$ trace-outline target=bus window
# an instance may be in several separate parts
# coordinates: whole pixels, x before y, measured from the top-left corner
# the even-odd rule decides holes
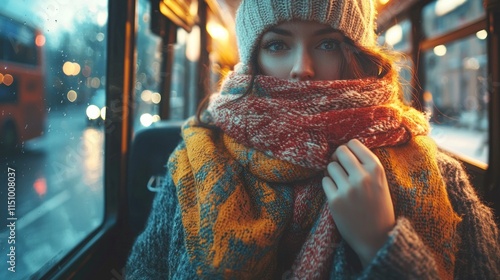
[[[138,24],[137,33],[137,51],[136,74],[134,106],[134,127],[135,131],[148,127],[155,122],[160,120],[159,113],[159,103],[161,102],[160,87],[161,63],[161,49],[162,47],[161,38],[151,32],[150,23],[151,25],[151,3],[147,0],[139,0],[137,4],[137,20]]]
[[[194,37],[196,32],[199,37],[198,27],[190,33],[181,28],[177,28],[176,43],[174,46],[174,56],[172,68],[171,98],[170,107],[171,119],[176,120],[180,120],[187,117],[187,113],[185,113],[185,105],[187,101],[184,93],[189,92],[190,80],[190,73],[194,72],[189,70],[194,68],[192,65],[193,62],[186,56],[188,41],[192,42],[197,39]],[[190,51],[193,51],[191,47]]]
[[[488,146],[488,107],[487,48],[486,42],[487,32],[483,30],[477,30],[472,35],[456,39],[448,42],[441,42],[423,51],[423,61],[425,69],[424,99],[424,107],[431,115],[432,135],[440,147],[450,151],[464,158],[483,166],[487,163]],[[445,3],[458,3],[454,5],[448,6],[439,1],[428,4],[423,11],[423,26],[427,36],[431,36],[460,27],[483,15],[482,0],[472,1],[450,1]]]
[[[406,19],[390,27],[384,32],[380,35],[378,39],[378,43],[387,47],[393,48],[394,50],[402,52],[407,53],[411,51],[410,46],[410,40],[411,22],[407,19]]]
[[[180,27],[177,31],[177,42],[174,48],[174,55],[173,74],[171,88],[171,102],[170,106],[172,119],[184,119],[196,113],[196,94],[197,68],[199,63],[200,51],[200,30],[199,26],[193,26],[190,33]]]
[[[462,27],[474,21],[482,19],[485,15],[485,13],[482,0],[436,0],[438,1],[433,1],[424,7],[422,13],[423,21],[422,19],[424,33],[427,38],[431,38]]]
[[[411,48],[410,43],[410,38],[411,24],[410,20],[406,19],[390,27],[378,37],[378,43],[381,45],[394,50],[401,55],[400,61],[398,61],[398,65],[400,68],[400,75],[404,93],[404,101],[408,104],[412,104],[414,99],[413,94],[412,75],[413,63],[410,57]]]
[[[0,219],[11,226],[0,229],[0,247],[2,268],[0,272],[0,279],[37,279],[68,254],[101,225],[104,216],[103,169],[103,159],[104,127],[102,122],[90,122],[87,112],[95,100],[100,99],[96,118],[105,118],[105,110],[102,99],[105,82],[107,2],[95,0],[78,0],[70,1],[23,0],[2,2],[0,21],[0,141],[7,148],[0,152],[1,163],[0,180],[4,186],[0,189],[0,200],[5,207],[0,213]]]

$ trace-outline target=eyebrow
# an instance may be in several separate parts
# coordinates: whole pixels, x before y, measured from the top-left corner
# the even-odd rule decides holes
[[[329,27],[328,27],[317,30],[312,34],[315,36],[316,36],[334,33],[340,33],[340,32]],[[288,36],[292,36],[292,32],[288,30],[280,28],[275,27],[268,30],[268,31],[279,35]]]

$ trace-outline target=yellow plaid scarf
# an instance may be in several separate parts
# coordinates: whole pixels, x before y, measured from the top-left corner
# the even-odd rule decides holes
[[[182,212],[182,219],[185,230],[185,241],[188,252],[197,271],[202,277],[221,276],[227,278],[250,279],[267,278],[275,272],[278,243],[290,219],[292,207],[292,189],[284,184],[311,177],[318,172],[279,160],[273,159],[255,150],[246,148],[226,135],[221,135],[209,129],[195,126],[193,120],[185,125],[182,132],[184,142],[174,152],[170,158],[168,168],[172,174]]]
[[[298,204],[294,199],[294,188],[306,181],[314,182],[315,186],[306,190],[321,189],[319,181],[314,179],[322,174],[323,170],[305,167],[272,157],[254,148],[244,146],[226,133],[199,126],[192,118],[183,127],[182,134],[184,141],[170,157],[168,166],[175,184],[182,213],[182,220],[185,231],[185,244],[192,263],[200,276],[245,279],[262,279],[275,277],[280,243],[289,230]],[[437,150],[432,140],[426,136],[414,135],[406,144],[373,149],[385,168],[396,215],[407,217],[422,240],[433,253],[441,278],[452,279],[457,245],[455,230],[460,219],[452,208],[435,157]],[[309,228],[310,232],[294,262],[292,274],[308,278],[323,278],[327,276],[331,263],[331,257],[335,246],[328,246],[328,250],[316,250],[314,245],[338,242],[340,237],[330,216],[325,214],[324,194],[320,193],[307,207],[302,227]],[[309,257],[322,262],[314,271],[308,270]]]

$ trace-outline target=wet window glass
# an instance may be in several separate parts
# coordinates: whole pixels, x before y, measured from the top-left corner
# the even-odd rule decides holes
[[[3,1],[0,13],[0,160],[1,164],[0,177],[0,218],[5,226],[0,229],[0,248],[1,262],[0,279],[31,279],[43,274],[102,224],[104,214],[103,165],[104,150],[105,86],[105,72],[107,32],[107,2],[95,0],[19,0],[15,1]]]
[[[488,115],[487,109],[489,97],[488,92],[487,66],[486,31],[482,30],[472,36],[444,45],[439,45],[424,53],[426,76],[424,99],[426,110],[431,113],[432,135],[439,145],[443,148],[470,159],[485,163],[487,162],[488,142]]]
[[[36,30],[24,24],[20,24],[8,17],[0,17],[0,58],[5,61],[36,66],[39,63],[38,58],[37,45],[32,43],[37,41],[35,40],[37,35]]]
[[[195,114],[197,109],[196,99],[197,97],[197,74],[198,76],[197,68],[199,63],[200,53],[200,26],[194,25],[189,33],[181,28],[177,28],[177,34],[176,43],[174,46],[174,57],[172,73],[171,94],[170,106],[171,114],[171,119],[179,120],[184,119]]]
[[[406,19],[390,27],[385,31],[378,37],[378,44],[391,48],[397,51],[404,52],[410,52],[410,47],[411,40],[410,42],[411,30],[411,24],[410,20]]]
[[[160,80],[162,57],[161,49],[162,45],[160,37],[152,33],[150,26],[151,22],[151,15],[150,17],[151,5],[149,0],[139,0],[137,7],[138,26],[136,34],[137,36],[137,45],[136,77],[134,94],[135,96],[134,101],[134,130],[137,131],[150,126],[155,122],[160,120],[159,111],[159,103],[161,102],[160,87]]]
[[[449,31],[455,30],[481,18],[484,17],[485,13],[483,5],[483,0],[438,0],[432,2],[425,6],[422,12],[422,22],[425,34],[427,38],[441,35]]]
[[[170,117],[174,120],[180,120],[187,117],[187,102],[185,93],[189,91],[191,85],[189,77],[192,72],[193,74],[192,68],[193,62],[190,61],[186,55],[187,51],[187,44],[188,38],[192,38],[195,32],[199,34],[197,27],[195,31],[191,34],[181,28],[177,28],[176,43],[174,46],[174,58],[172,68],[171,93],[170,108]],[[196,57],[192,58],[200,52],[191,48],[189,51],[191,52],[190,57],[192,59],[199,59]]]
[[[207,48],[208,54],[208,61],[206,66],[200,66],[200,41],[202,34],[199,26],[195,25],[190,28],[177,28],[176,38],[176,42],[173,47],[173,54],[172,75],[170,93],[170,119],[177,120],[185,119],[196,114],[200,96],[200,90],[206,95],[217,91],[221,77],[229,71],[229,65],[233,65],[237,55],[234,51],[236,44],[235,38],[231,41],[231,35],[222,22],[220,16],[215,15],[213,11],[209,11],[207,18],[206,34],[209,45]],[[198,3],[196,1],[189,3],[189,9],[191,14],[195,14],[198,8]],[[200,71],[208,71],[208,75],[204,78],[199,78]],[[203,79],[203,84],[198,82]]]
[[[411,104],[413,99],[412,96],[412,81],[413,63],[409,55],[411,48],[411,24],[410,20],[406,19],[397,24],[394,25],[389,28],[378,37],[378,43],[387,48],[395,51],[401,55],[400,60],[397,65],[398,65],[400,74],[400,79],[403,86],[404,94],[404,99],[407,104]]]

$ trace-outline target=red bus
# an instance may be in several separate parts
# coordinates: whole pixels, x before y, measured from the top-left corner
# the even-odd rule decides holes
[[[0,150],[10,151],[19,147],[22,142],[39,136],[43,134],[46,115],[44,97],[44,80],[42,47],[45,43],[45,37],[37,30],[23,23],[6,16],[0,15]]]

